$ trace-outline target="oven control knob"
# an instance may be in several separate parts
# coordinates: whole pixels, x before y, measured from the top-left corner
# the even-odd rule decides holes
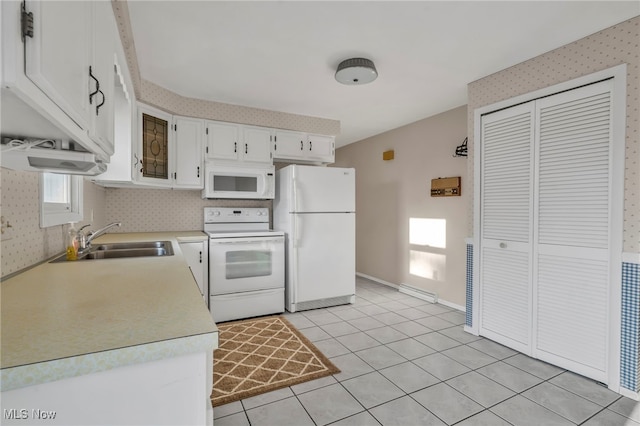
[[[220,216],[220,211],[214,211],[214,216]]]
[[[258,211],[257,214],[257,216],[262,216],[263,214],[263,212],[262,211]]]

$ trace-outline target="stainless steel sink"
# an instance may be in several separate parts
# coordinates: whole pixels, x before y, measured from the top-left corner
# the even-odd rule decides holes
[[[108,243],[96,245],[92,247],[91,251],[104,251],[128,249],[143,249],[152,248],[166,249],[167,247],[171,248],[171,241],[145,241],[143,242],[136,242],[114,243]]]
[[[152,241],[148,242],[109,243],[94,246],[87,252],[78,256],[78,261],[86,260],[107,259],[121,258],[144,257],[169,256],[174,254],[173,248],[170,241]],[[66,253],[51,261],[51,263],[66,262]]]
[[[135,249],[123,249],[107,250],[91,251],[80,258],[83,260],[97,259],[118,258],[138,257],[161,256],[165,256],[170,255],[165,248],[137,248]]]

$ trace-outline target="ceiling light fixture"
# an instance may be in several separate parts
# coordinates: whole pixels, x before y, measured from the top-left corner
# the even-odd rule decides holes
[[[369,83],[373,81],[377,78],[378,74],[374,64],[371,60],[363,58],[353,58],[342,61],[339,65],[335,74],[335,79],[342,84],[351,85],[360,85]]]

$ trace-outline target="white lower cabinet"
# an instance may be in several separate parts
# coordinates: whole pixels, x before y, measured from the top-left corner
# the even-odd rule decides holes
[[[212,385],[213,348],[151,361],[143,361],[101,371],[5,391],[1,395],[4,409],[2,425],[46,424],[51,425],[195,425],[213,424],[213,413],[210,400]],[[94,356],[98,358],[92,366],[97,369],[108,363],[101,359],[99,353],[78,357],[77,365],[79,370],[89,365],[88,357]],[[142,358],[151,354],[141,349],[137,354]],[[55,367],[44,364],[43,370],[50,369],[54,371]],[[128,359],[125,354],[119,359]]]
[[[209,301],[208,295],[209,291],[208,280],[208,241],[203,241],[199,242],[180,242],[180,247],[198,285],[200,291],[207,306]]]

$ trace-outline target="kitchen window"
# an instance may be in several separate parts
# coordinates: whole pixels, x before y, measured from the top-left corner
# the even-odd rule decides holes
[[[82,176],[76,176],[60,174],[46,173],[41,173],[40,178],[40,205],[41,209],[40,220],[40,227],[43,228],[73,222],[78,222],[83,219],[82,204],[83,180]]]

